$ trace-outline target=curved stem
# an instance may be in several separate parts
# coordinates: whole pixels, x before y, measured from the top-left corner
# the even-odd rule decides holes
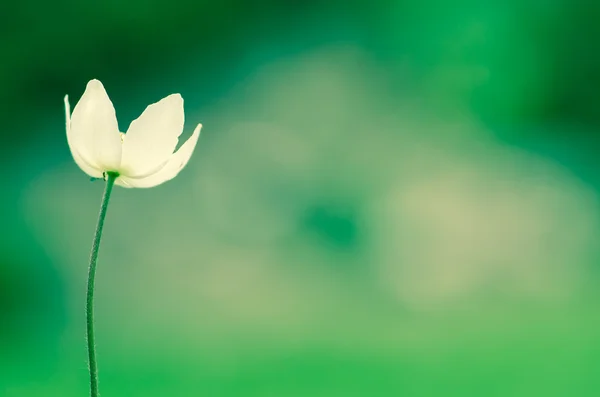
[[[87,323],[87,341],[89,365],[90,377],[90,393],[91,397],[98,397],[98,372],[95,347],[94,326],[94,315],[93,306],[96,268],[97,263],[97,259],[106,213],[113,186],[118,174],[109,171],[106,180],[106,185],[101,204],[99,216],[93,242],[90,258],[87,288],[86,319]]]

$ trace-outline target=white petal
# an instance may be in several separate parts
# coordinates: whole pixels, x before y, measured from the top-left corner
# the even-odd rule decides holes
[[[171,157],[159,171],[149,176],[142,178],[138,178],[121,175],[115,182],[119,185],[125,187],[147,188],[156,186],[174,178],[185,166],[188,162],[192,154],[197,143],[202,125],[200,123],[194,131],[192,135]]]
[[[121,140],[114,108],[101,82],[97,80],[91,80],[87,85],[85,92],[76,106],[71,117],[70,133],[72,144],[81,157],[95,167],[104,171],[115,171],[119,169],[121,157]]]
[[[70,105],[68,99],[68,95],[66,95],[64,99],[66,119],[66,127],[67,139],[72,156],[77,165],[87,174],[93,177],[99,178],[102,177],[102,170],[95,168],[91,163],[84,159],[77,149],[77,147],[74,143],[76,139],[73,136],[71,132],[71,118]]]
[[[176,147],[184,125],[184,115],[183,100],[180,94],[172,94],[155,103],[148,106],[138,119],[132,122],[124,137],[121,167],[121,173],[134,177],[141,177],[152,174],[158,169],[169,159]]]

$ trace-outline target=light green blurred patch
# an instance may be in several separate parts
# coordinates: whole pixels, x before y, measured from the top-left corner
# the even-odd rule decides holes
[[[153,190],[116,190],[110,206],[99,263],[97,286],[97,328],[102,394],[113,396],[312,396],[549,395],[589,395],[600,389],[594,374],[600,364],[598,326],[594,313],[599,300],[590,279],[598,238],[596,194],[567,170],[548,158],[501,144],[465,110],[451,125],[435,119],[409,91],[399,94],[385,88],[392,78],[369,54],[354,46],[324,47],[289,59],[266,63],[211,109],[221,122],[207,127],[189,166],[173,181]],[[22,213],[64,282],[67,323],[53,343],[61,354],[43,364],[43,372],[28,373],[23,363],[36,359],[34,352],[23,350],[22,363],[3,384],[5,396],[73,396],[87,393],[82,313],[86,258],[102,187],[101,182],[91,183],[71,164],[40,172],[23,193]]]

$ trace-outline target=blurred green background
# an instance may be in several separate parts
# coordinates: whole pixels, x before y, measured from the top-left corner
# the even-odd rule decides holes
[[[186,100],[186,139],[198,121],[205,127],[190,163],[175,180],[149,190],[114,189],[100,252],[96,296],[96,321],[101,395],[108,397],[225,396],[266,397],[451,396],[600,396],[600,201],[600,23],[600,5],[585,0],[395,1],[168,1],[40,2],[4,2],[0,7],[0,104],[2,109],[0,223],[0,397],[88,396],[84,309],[87,261],[104,183],[91,181],[73,162],[65,138],[63,96],[69,93],[73,107],[91,78],[101,79],[114,103],[123,132],[147,105],[178,91]]]

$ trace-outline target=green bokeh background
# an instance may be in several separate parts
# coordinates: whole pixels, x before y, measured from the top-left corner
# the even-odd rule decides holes
[[[122,131],[150,104],[176,91],[186,99],[186,139],[197,122],[205,125],[192,160],[175,180],[149,190],[114,189],[99,259],[96,299],[97,340],[101,395],[108,397],[224,396],[263,397],[489,396],[600,396],[600,138],[600,5],[585,0],[395,1],[184,2],[159,0],[97,3],[60,1],[5,2],[0,7],[0,104],[2,108],[0,214],[0,397],[72,397],[88,395],[84,310],[87,261],[104,183],[91,181],[72,161],[64,132],[63,96],[68,93],[73,107],[91,78],[101,79],[114,103]]]

